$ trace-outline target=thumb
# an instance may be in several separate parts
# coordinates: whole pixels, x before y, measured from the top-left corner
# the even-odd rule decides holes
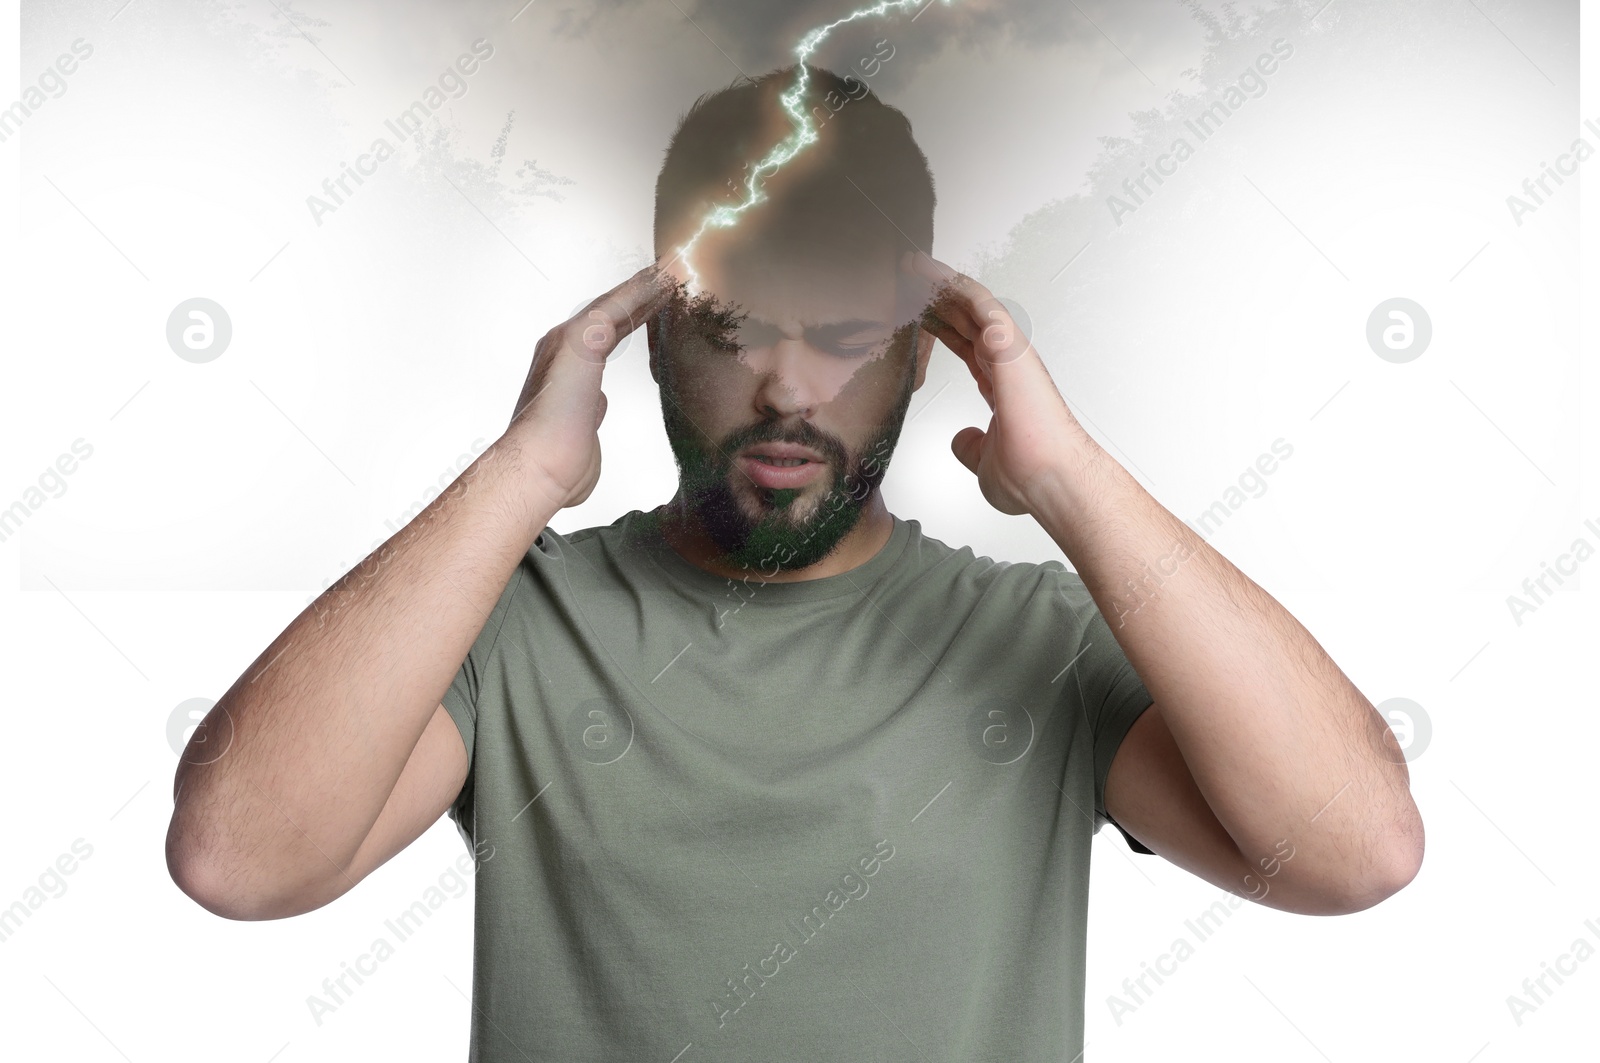
[[[959,431],[952,439],[951,448],[957,459],[970,471],[976,475],[986,434],[978,428],[969,426]]]

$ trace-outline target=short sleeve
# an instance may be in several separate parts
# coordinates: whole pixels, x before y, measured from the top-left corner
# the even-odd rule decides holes
[[[519,586],[525,576],[520,564],[510,578],[440,701],[457,726],[465,746],[469,765],[467,776],[461,791],[448,812],[471,849],[472,805],[475,781],[474,755],[480,684]]]
[[[1092,737],[1094,770],[1094,829],[1096,833],[1107,822],[1118,828],[1134,852],[1153,855],[1153,851],[1136,840],[1107,814],[1104,802],[1105,785],[1113,759],[1125,736],[1138,716],[1153,703],[1153,699],[1112,633],[1110,626],[1079,576],[1062,568],[1056,575],[1058,590],[1074,616],[1073,629],[1077,634],[1068,675],[1074,681]]]

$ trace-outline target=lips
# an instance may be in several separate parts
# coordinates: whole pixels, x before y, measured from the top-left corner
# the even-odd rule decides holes
[[[797,444],[781,443],[760,443],[740,453],[738,464],[750,481],[760,487],[774,490],[799,488],[818,479],[826,467],[824,460],[816,452]],[[772,461],[796,461],[801,463],[789,465],[770,464],[763,458]]]
[[[744,453],[748,458],[763,457],[777,460],[798,459],[815,463],[822,463],[824,459],[814,451],[799,445],[786,443],[761,443],[748,448]]]

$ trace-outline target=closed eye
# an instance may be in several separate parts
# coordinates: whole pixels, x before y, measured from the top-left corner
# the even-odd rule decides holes
[[[875,330],[862,329],[860,322],[841,325],[825,326],[807,330],[806,339],[817,349],[838,357],[855,358],[863,356],[883,346],[890,337],[873,335]],[[783,340],[783,333],[775,326],[746,317],[738,327],[710,340],[719,349],[731,351],[769,348]]]
[[[888,333],[888,326],[877,322],[853,321],[812,329],[809,334],[813,343],[819,348],[843,357],[859,357],[882,347],[892,338]]]

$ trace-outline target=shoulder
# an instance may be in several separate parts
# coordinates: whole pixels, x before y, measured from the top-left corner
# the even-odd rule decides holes
[[[614,553],[644,545],[650,530],[648,522],[650,515],[635,510],[624,514],[608,525],[596,525],[563,532],[552,526],[545,527],[535,539],[528,552],[528,559],[536,561],[562,560],[576,552],[592,560],[597,554]]]
[[[1000,560],[967,546],[954,546],[924,533],[916,520],[907,520],[911,534],[899,564],[909,575],[905,584],[920,590],[937,588],[953,602],[966,600],[1003,611],[1019,625],[1044,624],[1057,636],[1063,622],[1073,635],[1080,634],[1100,613],[1081,577],[1057,559],[1027,560]]]
[[[1009,587],[1037,586],[1047,565],[1062,568],[1058,562],[1022,562],[997,559],[977,551],[971,546],[954,546],[925,532],[917,519],[906,519],[902,522],[907,526],[907,542],[900,559],[901,566],[916,573],[918,579],[937,574],[949,579],[959,579],[981,584],[1003,583]]]

